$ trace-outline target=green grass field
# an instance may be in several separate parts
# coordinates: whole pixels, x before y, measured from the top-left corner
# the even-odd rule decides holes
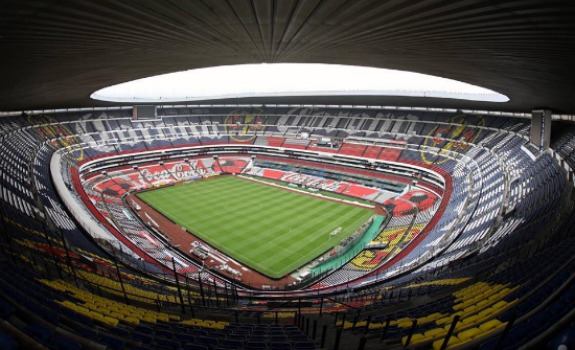
[[[334,246],[357,230],[373,213],[371,209],[357,207],[297,193],[257,183],[234,176],[224,176],[208,180],[182,185],[167,187],[138,194],[141,199],[170,219],[236,260],[272,278],[280,278],[293,271]],[[340,226],[342,231],[333,237],[329,234]]]

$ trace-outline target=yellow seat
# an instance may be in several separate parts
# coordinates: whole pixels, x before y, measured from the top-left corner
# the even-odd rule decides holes
[[[461,332],[457,334],[458,339],[462,341],[463,342],[473,339],[483,333],[479,328],[471,328]]]
[[[111,313],[111,311],[109,309],[105,308],[98,308],[94,311],[96,311],[104,315],[110,315]]]
[[[367,328],[372,329],[377,329],[382,328],[386,325],[382,323],[370,323],[369,327]]]
[[[226,327],[225,326],[223,323],[216,323],[212,324],[210,328],[221,330],[222,330]]]
[[[123,320],[125,317],[125,315],[118,312],[113,311],[108,315],[111,317],[115,318],[119,320]]]
[[[411,320],[407,321],[398,322],[397,327],[404,328],[411,328],[413,324],[413,321]]]
[[[156,316],[156,320],[158,321],[165,322],[169,322],[170,320],[168,315],[165,315],[159,314]]]
[[[465,315],[470,315],[474,313],[479,308],[475,305],[471,305],[462,310],[462,314]]]
[[[431,329],[424,332],[424,336],[427,338],[433,338],[447,334],[447,330],[443,328],[433,328],[435,329]]]
[[[504,308],[509,304],[505,301],[502,300],[498,302],[491,306],[491,309],[495,311],[496,311],[500,310]]]
[[[81,306],[73,305],[73,310],[84,315],[89,316],[89,315],[92,311],[86,308]]]
[[[484,298],[483,294],[485,293],[481,293],[477,295],[476,295],[472,298],[470,300],[471,304],[475,304],[480,301],[484,299]]]
[[[189,320],[185,320],[181,322],[182,324],[194,326],[194,325],[198,324],[199,320],[193,319],[187,319]]]
[[[437,312],[435,313],[433,313],[427,316],[428,317],[433,320],[435,320],[444,316],[444,314]]]
[[[140,320],[145,322],[152,323],[156,323],[156,318],[151,316],[146,315],[142,317],[141,316]]]
[[[454,313],[454,314],[443,317],[436,320],[436,324],[439,325],[451,324],[452,323],[455,316],[457,315],[461,315],[461,313]]]
[[[479,319],[479,316],[477,315],[471,315],[471,316],[464,318],[461,321],[462,324],[466,326],[476,323]]]
[[[507,323],[503,323],[496,319],[492,319],[480,325],[479,328],[485,332],[487,332],[500,328],[504,327]]]
[[[99,319],[99,318],[103,317],[103,315],[95,311],[88,311],[88,315],[93,318],[95,319]]]
[[[462,328],[468,327],[465,325],[460,321],[455,325],[455,330]],[[451,327],[452,323],[447,323],[449,324],[444,325],[443,330],[444,328],[447,332]]]
[[[494,302],[498,300],[500,300],[505,296],[503,295],[498,294],[500,293],[496,293],[494,294],[489,296],[488,299],[490,302]]]
[[[119,322],[118,319],[112,318],[114,317],[107,316],[103,316],[103,317],[102,321],[107,324],[113,327],[115,327],[117,326]]]
[[[481,308],[486,306],[491,303],[489,302],[491,301],[489,301],[485,299],[482,300],[478,302],[477,302],[476,306],[479,308]]]
[[[414,335],[413,333],[411,340],[410,339],[410,344],[414,344],[426,340],[426,339],[423,334],[415,333]],[[402,343],[405,347],[408,336],[404,336],[403,338],[402,336]]]
[[[452,307],[454,311],[458,311],[463,309],[466,305],[462,304],[464,303],[461,303],[453,305],[453,307]]]
[[[421,324],[436,320],[444,316],[443,315],[443,314],[437,312],[425,316],[423,317],[418,318],[418,324]]]
[[[86,308],[90,310],[99,312],[100,308],[97,306],[92,304],[86,303],[88,304],[83,304],[80,306]]]
[[[341,326],[344,328],[342,329],[351,329],[353,327],[353,323],[351,322],[346,321],[342,323],[341,322]]]
[[[122,321],[123,321],[130,324],[134,325],[138,325],[139,323],[139,319],[133,317],[127,316],[125,316]]]
[[[461,341],[455,336],[451,336],[449,339],[447,346],[447,348],[449,348],[461,343]],[[444,338],[443,338],[433,342],[432,346],[434,350],[440,350],[443,343],[444,342]]]
[[[480,319],[484,319],[487,318],[495,313],[495,310],[491,309],[493,308],[488,308],[479,312],[478,315]]]

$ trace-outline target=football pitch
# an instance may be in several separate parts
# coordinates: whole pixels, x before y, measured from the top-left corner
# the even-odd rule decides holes
[[[353,233],[374,214],[371,209],[348,205],[286,190],[250,181],[234,176],[219,176],[219,177],[187,184],[167,187],[141,193],[137,196],[170,219],[234,259],[271,278],[280,278],[293,271],[328,250]],[[333,236],[329,234],[340,227],[342,231]]]

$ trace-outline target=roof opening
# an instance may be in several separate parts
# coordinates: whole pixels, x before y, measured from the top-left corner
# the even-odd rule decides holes
[[[282,63],[271,64],[252,64],[221,66],[197,69],[159,75],[127,82],[100,89],[91,95],[93,99],[113,102],[160,103],[254,97],[295,96],[389,96],[445,98],[491,102],[508,102],[509,98],[492,90],[462,82],[430,75],[411,72],[370,67],[324,64]]]

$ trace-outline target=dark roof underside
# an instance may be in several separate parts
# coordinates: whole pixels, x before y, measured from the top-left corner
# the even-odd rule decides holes
[[[575,1],[546,1],[428,0],[424,1],[342,0],[204,0],[200,1],[168,0],[112,0],[100,1],[61,0],[55,1],[14,0],[0,2],[0,110],[98,106],[108,105],[88,98],[92,92],[109,85],[153,75],[208,66],[262,62],[315,62],[362,65],[405,70],[447,77],[489,88],[509,96],[511,101],[504,104],[438,99],[356,97],[257,99],[233,101],[238,103],[251,102],[372,104],[467,108],[519,111],[547,107],[558,113],[575,113]]]

